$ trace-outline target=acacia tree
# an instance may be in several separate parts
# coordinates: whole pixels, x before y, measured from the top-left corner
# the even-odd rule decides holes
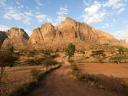
[[[118,51],[118,53],[112,56],[110,59],[111,60],[118,64],[122,62],[122,61],[127,59],[127,57],[125,55],[125,49],[121,47],[119,47],[117,51]]]
[[[103,62],[103,58],[105,58],[105,55],[103,50],[98,50],[96,51],[92,51],[92,56],[98,59],[99,62]]]
[[[122,62],[122,60],[127,59],[126,57],[121,55],[122,54],[117,54],[113,56],[109,59],[111,60],[118,64]]]
[[[124,55],[124,50],[121,46],[118,50],[118,52],[120,55]]]
[[[0,53],[0,84],[2,81],[3,76],[4,77],[5,68],[8,66],[12,67],[14,64],[14,63],[18,58],[16,55],[15,57],[14,50],[11,46],[9,49],[5,50],[1,50]]]
[[[70,43],[66,49],[66,54],[68,57],[68,61],[70,61],[70,58],[74,55],[75,51],[75,45],[71,43]]]

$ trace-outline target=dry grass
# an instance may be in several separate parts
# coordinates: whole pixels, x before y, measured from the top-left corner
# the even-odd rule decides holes
[[[85,64],[77,64],[78,69],[81,70],[82,73],[97,74],[103,74],[103,75],[115,77],[120,78],[128,79],[128,64],[121,64],[107,63],[100,63],[102,64],[94,63],[87,63]]]
[[[97,65],[99,64],[87,64],[83,65],[85,64],[80,65],[82,64],[78,65],[74,65],[72,69],[73,70],[72,74],[76,77],[76,79],[88,82],[89,86],[96,86],[98,88],[109,91],[118,93],[119,94],[123,94],[120,96],[124,95],[122,96],[127,96],[128,94],[128,79],[127,77],[128,75],[126,75],[127,73],[125,73],[127,69],[128,67],[128,65],[113,65],[109,64],[105,65],[101,64]],[[122,71],[126,74],[122,76],[120,73],[120,75],[117,73],[122,72]],[[113,71],[115,72],[116,73],[113,73]],[[114,71],[115,70],[116,70],[116,72]]]
[[[0,85],[0,96],[9,96],[7,95],[13,92],[17,89],[18,89],[24,85],[29,83],[33,81],[33,79],[31,71],[33,69],[37,69],[43,71],[41,72],[45,71],[43,67],[41,66],[26,66],[22,67],[19,67],[7,68],[5,77],[3,78],[3,82],[4,81],[2,85]]]

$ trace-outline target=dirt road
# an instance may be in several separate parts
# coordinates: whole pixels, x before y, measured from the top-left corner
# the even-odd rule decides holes
[[[109,92],[102,89],[97,89],[97,88],[93,86],[89,86],[86,82],[82,82],[77,80],[72,79],[69,74],[69,65],[63,65],[62,67],[47,75],[45,79],[42,80],[40,86],[31,92],[29,92],[31,93],[25,96],[123,96],[118,94],[117,94],[113,92]]]

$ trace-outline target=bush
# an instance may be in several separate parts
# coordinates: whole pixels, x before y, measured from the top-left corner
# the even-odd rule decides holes
[[[34,80],[38,80],[39,77],[41,73],[41,70],[36,69],[32,69],[31,72],[32,76]]]
[[[44,60],[42,64],[43,64],[43,65],[46,69],[46,70],[50,67],[55,65],[59,63],[58,62],[52,59],[47,58],[47,59]]]
[[[29,64],[32,65],[41,65],[44,59],[42,58],[36,58],[32,59],[30,59],[26,62]]]
[[[1,58],[0,63],[0,69],[1,67],[0,72],[0,82],[2,82],[2,79],[4,75],[5,69],[7,66],[12,67],[13,67],[15,62],[18,58],[18,56],[12,52],[12,48],[10,52],[9,50],[0,51],[0,60]]]
[[[70,58],[74,55],[75,51],[75,45],[71,43],[70,43],[66,49],[66,54],[68,57],[68,61],[70,61]]]

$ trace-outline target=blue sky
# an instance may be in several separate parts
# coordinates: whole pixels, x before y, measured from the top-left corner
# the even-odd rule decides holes
[[[59,24],[59,23],[65,19],[65,17],[70,17],[78,21],[87,23],[92,26],[99,29],[103,30],[111,34],[120,39],[128,39],[128,0],[0,0],[0,30],[6,30],[11,27],[15,26],[16,27],[24,28],[26,32],[30,35],[33,29],[42,25],[42,24],[47,22],[51,22],[55,25]]]

